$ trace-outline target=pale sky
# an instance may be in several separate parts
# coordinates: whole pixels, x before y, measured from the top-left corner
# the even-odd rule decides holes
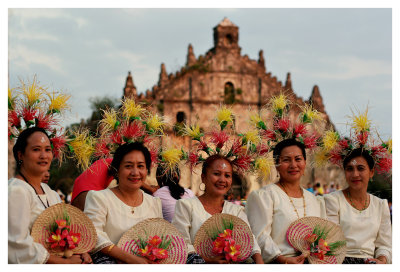
[[[71,94],[72,111],[66,116],[66,124],[89,118],[91,113],[89,98],[106,96],[120,99],[127,74],[131,70],[137,90],[142,93],[157,83],[161,63],[165,63],[168,73],[177,71],[185,65],[188,44],[192,43],[196,57],[203,55],[213,46],[213,28],[226,17],[239,27],[239,43],[243,54],[257,61],[259,50],[263,49],[267,71],[285,83],[287,71],[291,73],[294,92],[305,99],[309,98],[313,86],[318,84],[327,111],[335,125],[341,132],[345,132],[346,116],[355,108],[362,110],[369,106],[370,117],[384,139],[390,138],[392,133],[392,9],[347,9],[343,8],[329,9],[273,9],[269,8],[205,9],[141,9],[137,8],[123,9],[12,9],[8,11],[8,39],[9,83],[11,88],[19,84],[18,78],[30,79],[35,73],[41,83],[55,89],[61,89]]]

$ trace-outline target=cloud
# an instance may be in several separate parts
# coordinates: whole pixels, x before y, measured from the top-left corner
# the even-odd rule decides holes
[[[378,75],[392,75],[391,62],[382,60],[361,58],[354,56],[331,56],[329,57],[323,57],[318,59],[319,65],[318,70],[314,69],[307,69],[307,67],[302,66],[301,68],[299,67],[293,69],[294,72],[305,75],[322,79],[337,80],[347,80],[365,77],[377,76]],[[329,66],[329,70],[325,68]]]
[[[18,44],[9,48],[9,60],[11,64],[24,70],[29,71],[31,70],[31,66],[36,64],[43,65],[47,67],[54,72],[63,73],[62,66],[62,60],[56,56],[52,56],[47,52],[38,51],[30,48],[22,44]]]

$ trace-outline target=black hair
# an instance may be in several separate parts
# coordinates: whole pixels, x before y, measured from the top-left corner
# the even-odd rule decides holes
[[[123,158],[126,155],[132,151],[136,150],[142,152],[143,156],[144,154],[145,162],[148,174],[150,174],[151,162],[151,155],[149,151],[142,143],[138,142],[134,142],[132,143],[127,143],[120,146],[119,146],[115,152],[113,159],[109,168],[109,174],[113,176],[117,181],[118,183],[118,171]]]
[[[221,159],[227,161],[231,166],[233,170],[233,166],[231,161],[225,157],[219,154],[215,154],[210,156],[209,156],[204,162],[202,166],[202,175],[206,175],[206,172],[207,170],[214,161]]]
[[[352,159],[358,157],[362,157],[366,160],[368,165],[371,171],[373,169],[375,164],[374,160],[367,150],[361,147],[351,151],[344,159],[343,162],[343,167],[345,168],[350,161]]]
[[[275,165],[279,165],[279,161],[282,150],[287,147],[292,146],[296,146],[300,148],[301,149],[304,160],[306,160],[306,156],[305,145],[302,143],[298,141],[293,138],[291,138],[283,140],[276,145],[273,151],[273,156],[275,161]]]
[[[13,154],[15,159],[17,163],[17,170],[19,170],[21,165],[19,162],[18,153],[19,152],[23,153],[24,155],[27,146],[27,142],[29,137],[34,133],[37,132],[41,132],[46,135],[50,142],[50,139],[47,133],[43,128],[37,127],[32,127],[24,130],[20,133],[14,146],[13,147]]]
[[[179,168],[175,170],[175,172],[173,173],[169,172],[171,171],[165,172],[164,168],[159,165],[157,168],[156,173],[156,179],[158,184],[160,188],[164,186],[168,186],[172,197],[178,200],[184,195],[185,191],[185,189],[181,186],[179,184],[180,177],[180,173]]]

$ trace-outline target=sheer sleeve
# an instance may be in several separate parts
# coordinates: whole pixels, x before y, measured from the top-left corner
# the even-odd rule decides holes
[[[390,214],[388,204],[386,198],[385,200],[381,200],[381,213],[382,211],[381,221],[379,229],[375,243],[376,248],[375,249],[375,257],[384,256],[387,258],[387,263],[391,263],[392,233],[390,217]]]
[[[175,207],[175,212],[174,216],[172,220],[172,224],[180,231],[183,236],[188,247],[188,253],[195,253],[195,250],[191,240],[190,233],[192,217],[192,209],[191,205],[183,200],[178,200]]]
[[[247,202],[246,207],[246,211],[248,219],[250,223],[251,228],[257,240],[258,244],[261,249],[261,254],[263,259],[265,263],[268,263],[282,253],[279,248],[273,240],[271,236],[272,225],[273,219],[273,201],[270,192],[253,191],[249,196]]]
[[[340,207],[339,200],[336,196],[336,194],[327,194],[323,197],[325,202],[326,218],[329,220],[337,224],[341,223],[340,222],[340,216],[339,211]]]
[[[8,197],[8,263],[17,263],[32,264],[37,263],[41,264],[46,263],[50,255],[47,251],[41,244],[34,242],[33,238],[30,234],[31,206],[33,202],[32,196],[23,187],[17,186],[9,186]]]
[[[92,253],[96,253],[104,248],[113,244],[107,234],[104,230],[106,224],[107,216],[107,199],[105,199],[101,193],[102,191],[96,192],[98,191],[89,191],[86,198],[85,205],[84,213],[90,218],[94,225],[96,230],[98,239],[95,247]]]

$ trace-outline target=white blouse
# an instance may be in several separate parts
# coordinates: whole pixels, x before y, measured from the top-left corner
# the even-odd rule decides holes
[[[282,255],[291,257],[296,255],[295,249],[288,244],[286,237],[286,233],[289,226],[292,222],[298,219],[297,215],[291,202],[288,195],[276,184],[269,184],[258,190],[251,192],[247,200],[246,211],[252,230],[256,237],[262,253],[262,257],[265,263],[273,261],[277,256]],[[307,190],[303,189],[303,193],[305,201],[306,216],[314,216],[326,218],[323,197],[317,197]],[[304,211],[303,198],[291,198],[299,214],[300,218],[304,216]]]
[[[47,184],[41,183],[42,188],[45,194],[40,196],[43,202],[41,202],[32,187],[26,182],[16,178],[11,178],[8,183],[8,263],[19,263],[28,264],[39,263],[41,264],[46,263],[50,255],[46,249],[41,244],[34,242],[32,236],[30,235],[33,224],[36,219],[45,209],[43,203],[47,206],[47,200],[50,206],[62,202],[57,192],[51,190]]]
[[[191,198],[178,200],[175,207],[175,214],[173,218],[172,223],[183,235],[188,248],[188,253],[194,253],[195,251],[193,244],[195,239],[195,235],[200,228],[203,223],[212,216],[205,210],[203,205],[197,197]],[[242,206],[231,203],[225,200],[221,214],[224,213],[236,216],[240,218],[249,224],[246,215]],[[260,253],[260,249],[253,234],[254,241],[254,245],[253,250],[251,255],[254,255],[256,253]]]
[[[326,212],[328,219],[340,225],[344,233],[347,243],[347,257],[368,258],[376,258],[382,255],[387,258],[387,263],[391,263],[392,234],[389,209],[388,204],[386,199],[381,199],[373,195],[369,194],[370,198],[370,203],[368,207],[361,212],[353,207],[346,199],[342,191],[337,191],[324,196],[326,207]]]
[[[86,198],[84,212],[92,221],[97,231],[98,239],[95,248],[91,253],[95,253],[108,246],[114,244],[116,245],[123,234],[133,226],[142,221],[149,218],[162,218],[162,210],[160,198],[155,198],[147,194],[140,190],[143,195],[143,202],[138,206],[134,208],[126,204],[121,200],[109,189],[99,191],[89,191]],[[131,212],[133,208],[134,213]]]

